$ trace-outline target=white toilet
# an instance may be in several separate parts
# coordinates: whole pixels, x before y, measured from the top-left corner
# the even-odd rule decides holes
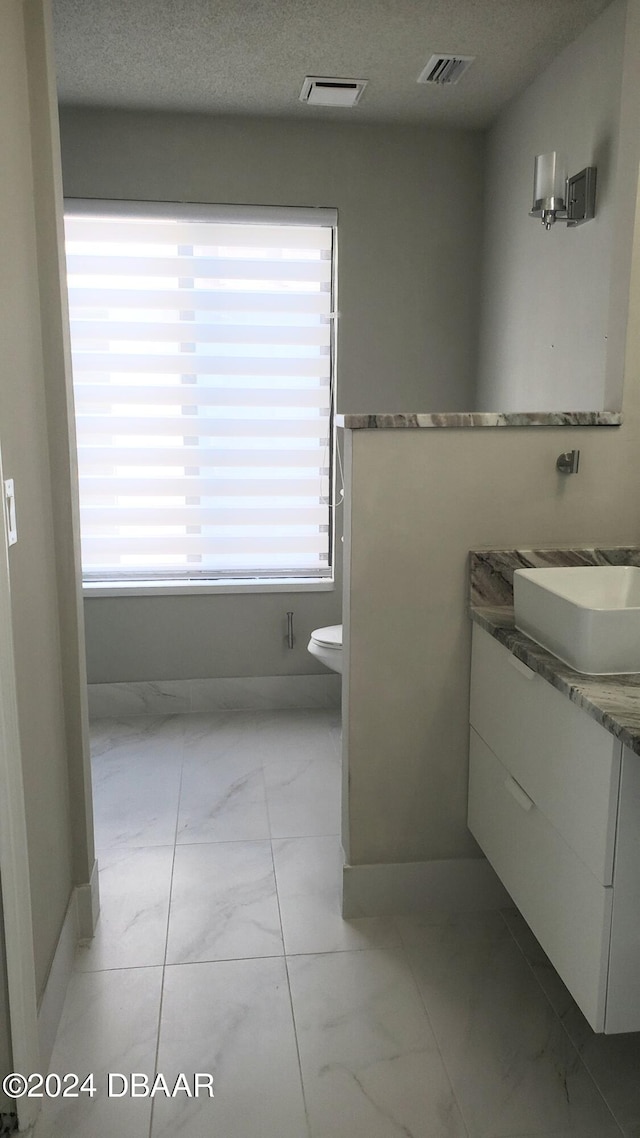
[[[340,624],[317,629],[312,632],[308,646],[308,651],[317,658],[329,668],[338,673],[342,673],[342,638],[343,626]]]

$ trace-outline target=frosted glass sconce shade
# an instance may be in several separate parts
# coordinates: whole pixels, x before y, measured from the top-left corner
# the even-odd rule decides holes
[[[567,171],[566,163],[561,155],[554,151],[545,154],[537,155],[535,159],[534,176],[533,210],[561,210],[565,208],[565,202]]]

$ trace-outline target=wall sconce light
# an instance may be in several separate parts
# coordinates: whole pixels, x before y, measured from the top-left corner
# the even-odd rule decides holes
[[[593,218],[595,214],[596,167],[587,167],[572,177],[567,177],[565,164],[561,156],[556,152],[536,155],[534,169],[534,185],[533,204],[530,216],[540,218],[547,232],[556,221],[563,221],[570,227],[574,227]]]

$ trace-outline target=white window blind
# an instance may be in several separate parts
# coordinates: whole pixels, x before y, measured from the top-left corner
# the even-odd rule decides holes
[[[330,574],[331,542],[333,249],[336,215],[330,210],[252,210],[162,205],[158,203],[67,203],[65,224],[80,487],[83,574],[88,581],[232,578],[321,577]]]

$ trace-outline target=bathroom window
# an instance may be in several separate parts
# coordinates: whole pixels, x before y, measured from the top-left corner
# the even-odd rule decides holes
[[[86,582],[201,582],[225,580],[313,580],[331,576],[332,546],[331,502],[336,212],[332,210],[193,206],[146,203],[67,201],[65,223],[79,471],[83,573]]]

